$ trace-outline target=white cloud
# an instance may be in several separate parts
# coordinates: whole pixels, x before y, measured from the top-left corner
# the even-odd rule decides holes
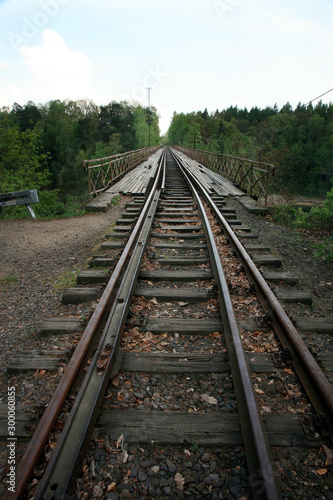
[[[50,29],[45,29],[42,34],[42,45],[30,47],[28,46],[23,46],[19,49],[24,57],[24,62],[30,70],[31,76],[29,92],[31,99],[41,102],[53,99],[76,99],[88,97],[94,99],[98,99],[98,96],[91,86],[91,80],[89,76],[90,61],[85,55],[77,51],[74,51],[68,48],[62,36]]]

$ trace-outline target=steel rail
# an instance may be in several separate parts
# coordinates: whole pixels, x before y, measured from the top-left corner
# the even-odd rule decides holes
[[[18,466],[17,471],[15,493],[7,491],[3,500],[14,500],[22,498],[35,467],[42,453],[59,415],[62,407],[70,391],[80,369],[87,353],[90,345],[96,335],[102,319],[110,305],[110,301],[116,290],[121,276],[127,263],[145,220],[152,201],[154,196],[161,170],[161,163],[159,168],[153,188],[147,199],[136,224],[119,259],[117,264],[92,316],[89,321],[82,336],[50,401],[47,406]]]
[[[96,421],[108,382],[117,359],[123,329],[140,266],[161,191],[158,187],[163,169],[161,163],[155,182],[148,200],[149,204],[140,233],[116,296],[96,352],[91,362],[89,369],[81,387],[49,463],[43,478],[39,485],[35,496],[35,500],[47,497],[57,499],[66,498],[66,492],[71,487],[73,477],[79,465],[81,456],[87,444]]]
[[[239,416],[246,453],[253,496],[255,500],[277,500],[281,497],[274,471],[273,462],[264,426],[252,382],[251,373],[247,362],[227,283],[212,231],[203,205],[191,179],[194,179],[187,168],[175,157],[187,181],[200,211],[206,236],[210,251],[212,264],[219,291],[218,295],[223,321],[223,328],[229,357]]]
[[[329,428],[331,440],[333,436],[333,388],[289,318],[275,295],[247,252],[226,220],[205,189],[201,187],[201,192],[219,220],[224,230],[248,271],[254,282],[268,304],[273,313],[273,319],[276,323],[276,332],[282,343],[287,339],[288,343],[292,347],[291,356],[294,357],[294,367],[296,372],[303,384],[312,403],[318,412],[323,413],[325,417],[326,424]]]

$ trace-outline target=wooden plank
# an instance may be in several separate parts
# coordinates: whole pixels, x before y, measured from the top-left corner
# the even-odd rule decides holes
[[[178,218],[169,219],[155,218],[154,223],[154,227],[163,227],[163,224],[172,225],[181,225],[187,223],[193,224],[197,224],[201,221],[198,219],[188,219],[182,218],[176,219]]]
[[[174,249],[183,249],[188,250],[207,249],[208,245],[206,244],[189,242],[191,243],[179,243],[175,242],[169,243],[151,243],[150,241],[149,247],[153,248]]]
[[[302,303],[310,305],[312,304],[312,297],[309,293],[298,290],[283,290],[279,289],[276,293],[277,298],[283,302],[288,303]]]
[[[95,301],[101,297],[102,291],[97,288],[71,288],[64,291],[62,298],[62,303],[66,305],[69,304],[80,304],[88,302]]]
[[[32,434],[29,430],[29,425],[30,417],[25,408],[21,403],[15,404],[15,437],[28,437]],[[5,438],[9,437],[8,434],[8,405],[0,402],[0,436]]]
[[[86,270],[79,272],[79,273],[77,277],[77,284],[85,284],[102,283],[110,279],[111,274],[107,271],[103,270]]]
[[[182,226],[163,226],[163,230],[167,231],[178,232],[182,232],[186,233],[191,232],[198,232],[203,230],[203,226],[201,225],[186,226],[180,225]]]
[[[90,260],[89,265],[91,267],[109,267],[115,264],[116,262],[116,260],[112,258],[105,257],[100,256],[96,256]]]
[[[311,317],[305,316],[307,317],[296,317],[295,319],[297,327],[303,330],[308,331],[315,331],[319,333],[324,333],[333,334],[333,316],[327,317]]]
[[[293,272],[279,272],[265,271],[262,273],[264,278],[268,281],[279,282],[281,282],[289,284],[299,284],[300,282],[300,278],[292,273]]]
[[[238,415],[217,412],[203,413],[195,413],[137,410],[133,409],[127,410],[108,410],[104,409],[97,422],[100,433],[106,434],[115,442],[122,434],[125,443],[150,443],[175,445],[180,444],[190,444],[194,442],[201,445],[215,446],[239,445],[243,444]],[[264,415],[263,419],[270,446],[290,446],[317,447],[321,446],[321,441],[307,441],[297,415],[289,415],[279,414],[277,415]]]
[[[145,330],[154,333],[168,333],[191,334],[201,334],[206,335],[222,331],[222,326],[221,319],[188,319],[169,319],[148,317],[147,324],[146,322]]]
[[[108,249],[120,249],[125,247],[125,243],[120,241],[106,241],[101,244],[100,248],[105,250]]]
[[[21,352],[11,358],[7,367],[7,374],[13,374],[18,373],[30,370],[40,370],[57,371],[61,360],[67,353],[67,351],[56,350],[46,349],[40,350],[34,350]]]
[[[230,367],[227,353],[160,353],[134,352],[124,351],[122,359],[121,370],[123,371],[149,373],[230,373]],[[269,353],[246,353],[247,359],[252,373],[276,373],[281,371],[282,369],[276,367]]]
[[[155,271],[140,271],[139,275],[139,279],[145,280],[160,281],[175,281],[179,282],[186,281],[211,280],[215,277],[211,271],[175,271],[167,271],[157,270]]]
[[[211,262],[212,261],[208,258],[194,258],[190,257],[188,258],[184,257],[178,258],[171,258],[167,255],[164,259],[162,254],[161,258],[155,259],[153,261],[163,265],[176,266],[195,266],[201,264],[207,264]]]
[[[254,254],[252,257],[253,262],[257,265],[269,266],[276,267],[281,267],[282,263],[281,259],[273,255],[267,255]]]
[[[199,335],[207,335],[213,333],[222,331],[222,322],[220,318],[208,319],[181,319],[183,318],[171,319],[148,317],[147,322],[145,327],[145,331],[150,331],[153,333],[177,333],[190,335],[194,334]],[[252,332],[257,331],[261,331],[265,332],[270,330],[270,327],[264,325],[260,327],[254,318],[245,320],[239,320],[238,323],[240,330]]]
[[[159,302],[171,301],[175,301],[193,303],[199,303],[207,301],[214,296],[207,290],[179,289],[150,288],[140,287],[141,286],[135,288],[134,295],[136,297],[144,297],[149,300],[155,298]]]
[[[204,234],[202,233],[193,233],[189,234],[185,233],[177,233],[179,234],[173,233],[156,233],[152,232],[150,235],[151,238],[164,239],[169,239],[176,238],[180,240],[191,239],[201,239],[205,238]]]
[[[82,321],[77,319],[71,318],[51,318],[44,321],[41,326],[39,333],[39,335],[45,336],[50,335],[62,335],[71,334],[76,332],[80,332],[83,328]]]
[[[121,370],[123,371],[147,373],[230,373],[230,368],[227,355],[223,353],[221,354],[217,353],[213,354],[207,353],[188,353],[184,354],[174,353],[155,353],[127,352],[125,351],[122,359]]]

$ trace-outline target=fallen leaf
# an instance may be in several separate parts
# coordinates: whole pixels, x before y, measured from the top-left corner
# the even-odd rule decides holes
[[[267,406],[263,406],[262,405],[261,410],[266,413],[270,413],[273,411],[268,407]]]
[[[98,485],[96,485],[93,490],[93,494],[94,498],[101,498],[103,496],[103,492],[102,488]]]
[[[123,434],[121,434],[116,443],[116,445],[117,449],[121,447],[123,447]]]
[[[323,449],[326,455],[326,461],[325,466],[329,466],[333,465],[333,450],[324,445],[323,444]]]
[[[284,372],[289,374],[292,375],[293,375],[294,372],[293,371],[291,368],[286,368],[285,367]]]
[[[327,474],[328,470],[329,469],[322,468],[317,470],[317,474],[321,476]]]
[[[201,396],[202,401],[207,402],[209,404],[214,404],[214,405],[218,403],[218,402],[214,397],[210,397],[206,394],[202,395]]]
[[[107,493],[112,492],[114,492],[116,489],[116,482],[112,482],[109,486],[108,484],[107,491]]]
[[[263,394],[265,394],[264,391],[263,391],[260,389],[259,388],[255,388],[255,392],[262,395]]]
[[[46,372],[45,370],[41,370],[39,373],[40,376],[44,376]]]
[[[155,305],[158,305],[158,302],[156,298],[154,298],[150,300],[151,303]]]
[[[185,481],[184,477],[178,472],[177,472],[174,479],[178,490],[183,491],[184,487]]]
[[[123,463],[124,465],[128,460],[128,456],[129,456],[127,451],[125,450],[123,450],[119,457],[119,462]]]
[[[152,332],[147,331],[145,336],[146,340],[150,341],[154,339],[154,336]]]

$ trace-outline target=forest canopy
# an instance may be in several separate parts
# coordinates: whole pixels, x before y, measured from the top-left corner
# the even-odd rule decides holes
[[[54,100],[44,104],[27,103],[24,107],[16,103],[10,108],[0,108],[0,192],[5,192],[36,188],[39,192],[41,202],[38,206],[39,215],[63,213],[69,200],[80,199],[84,205],[88,191],[88,179],[83,167],[83,160],[103,157],[148,146],[148,131],[150,122],[150,146],[160,144],[159,116],[155,107],[145,108],[139,105],[113,101],[106,105],[98,106],[90,100],[66,101]],[[210,114],[207,110],[189,113],[174,113],[168,133],[163,139],[164,144],[185,146],[272,163],[276,166],[276,174],[271,185],[276,192],[324,197],[333,186],[333,105],[320,102],[315,106],[299,104],[295,109],[288,103],[279,110],[277,106],[261,109],[257,107],[240,109],[236,105]]]
[[[57,200],[57,211],[62,210],[58,198],[64,201],[69,195],[82,197],[88,190],[88,182],[87,175],[83,168],[83,160],[108,156],[148,146],[148,130],[150,121],[150,137],[151,145],[156,145],[160,142],[159,119],[155,108],[144,108],[139,105],[132,105],[125,102],[112,102],[104,106],[98,106],[88,100],[70,101],[55,100],[41,106],[29,101],[24,107],[16,103],[11,108],[1,108],[0,113],[0,193],[35,188],[42,191],[41,198],[46,195],[50,202]]]
[[[271,188],[279,192],[324,197],[333,185],[333,104],[324,104],[320,101],[316,106],[299,104],[294,110],[288,102],[279,110],[277,106],[261,109],[257,107],[240,109],[232,106],[222,111],[216,110],[213,114],[208,111],[174,114],[167,136],[167,143],[252,159],[276,165],[276,174],[271,183]]]

